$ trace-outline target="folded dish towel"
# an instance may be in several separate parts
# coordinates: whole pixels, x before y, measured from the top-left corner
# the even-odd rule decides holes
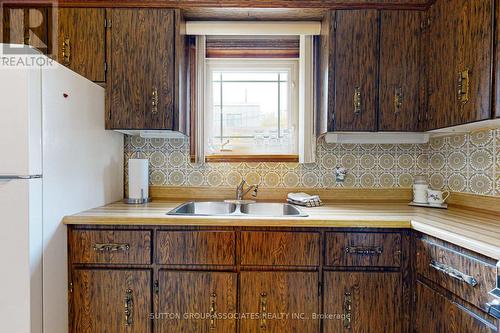
[[[297,205],[308,207],[314,207],[321,206],[322,203],[319,196],[317,195],[309,195],[305,193],[290,193],[289,192],[287,201],[290,203]]]

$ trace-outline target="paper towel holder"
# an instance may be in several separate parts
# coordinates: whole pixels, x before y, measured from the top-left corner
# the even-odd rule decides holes
[[[151,200],[148,196],[148,198],[144,198],[144,191],[145,190],[141,189],[141,198],[133,199],[135,198],[126,198],[122,201],[126,204],[131,204],[136,205],[145,204],[151,202]]]

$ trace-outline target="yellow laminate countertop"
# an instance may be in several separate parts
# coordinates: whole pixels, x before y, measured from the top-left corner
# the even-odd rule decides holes
[[[166,215],[170,210],[178,206],[181,202],[154,202],[144,205],[128,205],[121,203],[115,203],[76,214],[64,218],[63,223],[70,225],[143,225],[187,226],[211,226],[215,227],[228,226],[277,227],[316,227],[375,228],[410,228],[444,240],[500,261],[500,214],[476,211],[455,207],[451,207],[447,210],[429,208],[411,207],[403,203],[353,204],[334,203],[314,208],[301,208],[309,217],[278,217],[280,218],[233,216],[176,216]]]

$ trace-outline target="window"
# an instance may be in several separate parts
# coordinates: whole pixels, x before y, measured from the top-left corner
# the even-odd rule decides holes
[[[298,137],[297,133],[298,125],[298,74],[298,60],[292,59],[250,59],[246,60],[226,59],[207,59],[206,66],[205,130],[207,153],[211,155],[215,154],[232,155],[290,155],[297,154]]]

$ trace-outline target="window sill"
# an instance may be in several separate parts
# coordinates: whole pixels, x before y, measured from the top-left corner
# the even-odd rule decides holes
[[[213,154],[205,157],[206,162],[216,163],[225,162],[235,162],[233,163],[242,162],[283,162],[298,163],[299,159],[298,155],[292,154],[284,154],[262,155],[248,155],[226,154]]]

